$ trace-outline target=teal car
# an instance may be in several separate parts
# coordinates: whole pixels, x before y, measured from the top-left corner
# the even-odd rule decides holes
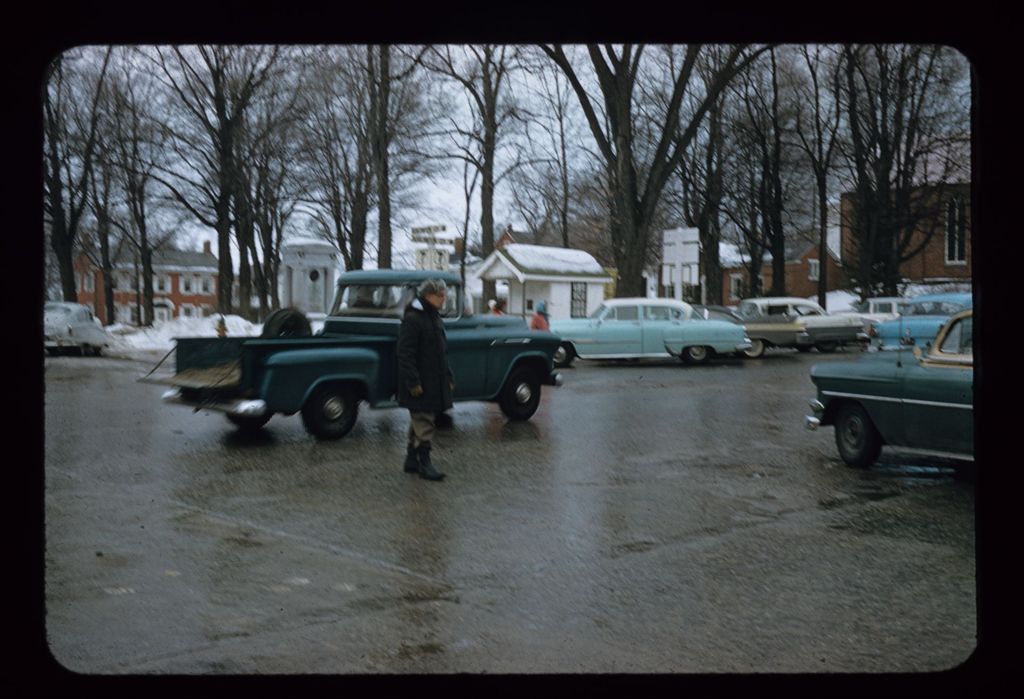
[[[871,345],[877,349],[894,349],[901,346],[924,346],[935,338],[938,331],[952,315],[966,309],[972,308],[972,295],[968,293],[951,293],[929,294],[915,297],[899,304],[900,316],[894,319],[872,323],[868,332]]]
[[[594,360],[677,357],[689,364],[704,364],[714,355],[729,355],[749,349],[751,345],[743,326],[727,321],[706,319],[687,303],[673,299],[634,297],[605,300],[588,318],[551,321],[551,332],[561,337],[561,343],[554,357],[555,366],[568,366],[577,358]]]
[[[878,460],[882,446],[974,461],[973,398],[973,310],[966,310],[952,316],[942,327],[929,348],[907,347],[888,352],[865,353],[856,360],[813,365],[810,377],[817,390],[817,397],[809,402],[813,413],[805,417],[805,426],[812,431],[827,425],[834,426],[836,443],[840,457],[850,466],[866,467]]]

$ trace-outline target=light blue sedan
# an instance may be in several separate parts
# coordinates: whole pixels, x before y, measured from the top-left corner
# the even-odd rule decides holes
[[[918,346],[923,347],[934,340],[939,330],[950,317],[961,311],[972,308],[972,295],[968,293],[954,293],[950,292],[924,295],[915,297],[900,304],[901,317],[891,320],[873,323],[868,333],[872,346],[882,350],[896,349],[902,346]]]
[[[751,348],[743,326],[725,321],[706,319],[687,303],[671,299],[635,297],[605,300],[587,319],[551,321],[551,332],[563,338],[554,356],[555,366],[568,366],[577,357],[584,359],[614,359],[678,357],[688,364],[703,364],[716,354],[733,354]]]

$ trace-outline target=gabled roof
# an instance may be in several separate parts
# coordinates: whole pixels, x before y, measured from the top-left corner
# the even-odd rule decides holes
[[[218,270],[218,258],[213,254],[200,251],[188,251],[167,248],[152,251],[152,264],[154,269],[167,268],[189,268]],[[127,246],[122,246],[114,261],[115,266],[125,268],[133,265],[133,257]]]

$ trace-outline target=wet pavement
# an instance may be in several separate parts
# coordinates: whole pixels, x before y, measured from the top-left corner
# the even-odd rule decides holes
[[[776,349],[759,360],[724,359],[696,368],[673,360],[573,365],[562,388],[545,388],[539,412],[527,423],[509,423],[492,403],[459,403],[454,410],[455,427],[435,438],[434,462],[449,478],[434,484],[402,472],[407,413],[364,408],[352,433],[338,442],[318,442],[304,431],[299,417],[276,416],[254,437],[238,432],[220,415],[161,404],[162,387],[135,382],[160,358],[46,358],[45,371],[46,636],[55,659],[70,670],[87,673],[547,673],[912,672],[951,669],[968,658],[976,644],[974,484],[956,464],[889,453],[870,470],[849,469],[837,457],[831,427],[808,433],[802,423],[813,388],[807,373],[815,362],[847,361],[857,353],[805,354]]]

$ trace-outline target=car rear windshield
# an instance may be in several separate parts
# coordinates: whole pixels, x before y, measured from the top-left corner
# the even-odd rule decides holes
[[[902,306],[902,311],[903,315],[909,315],[950,316],[964,309],[964,305],[949,301],[923,301],[919,302],[913,302]]]
[[[353,284],[339,286],[330,315],[348,317],[400,318],[404,312],[406,307],[416,296],[416,284]],[[444,307],[440,311],[441,317],[456,317],[459,289],[454,287],[449,287]]]

